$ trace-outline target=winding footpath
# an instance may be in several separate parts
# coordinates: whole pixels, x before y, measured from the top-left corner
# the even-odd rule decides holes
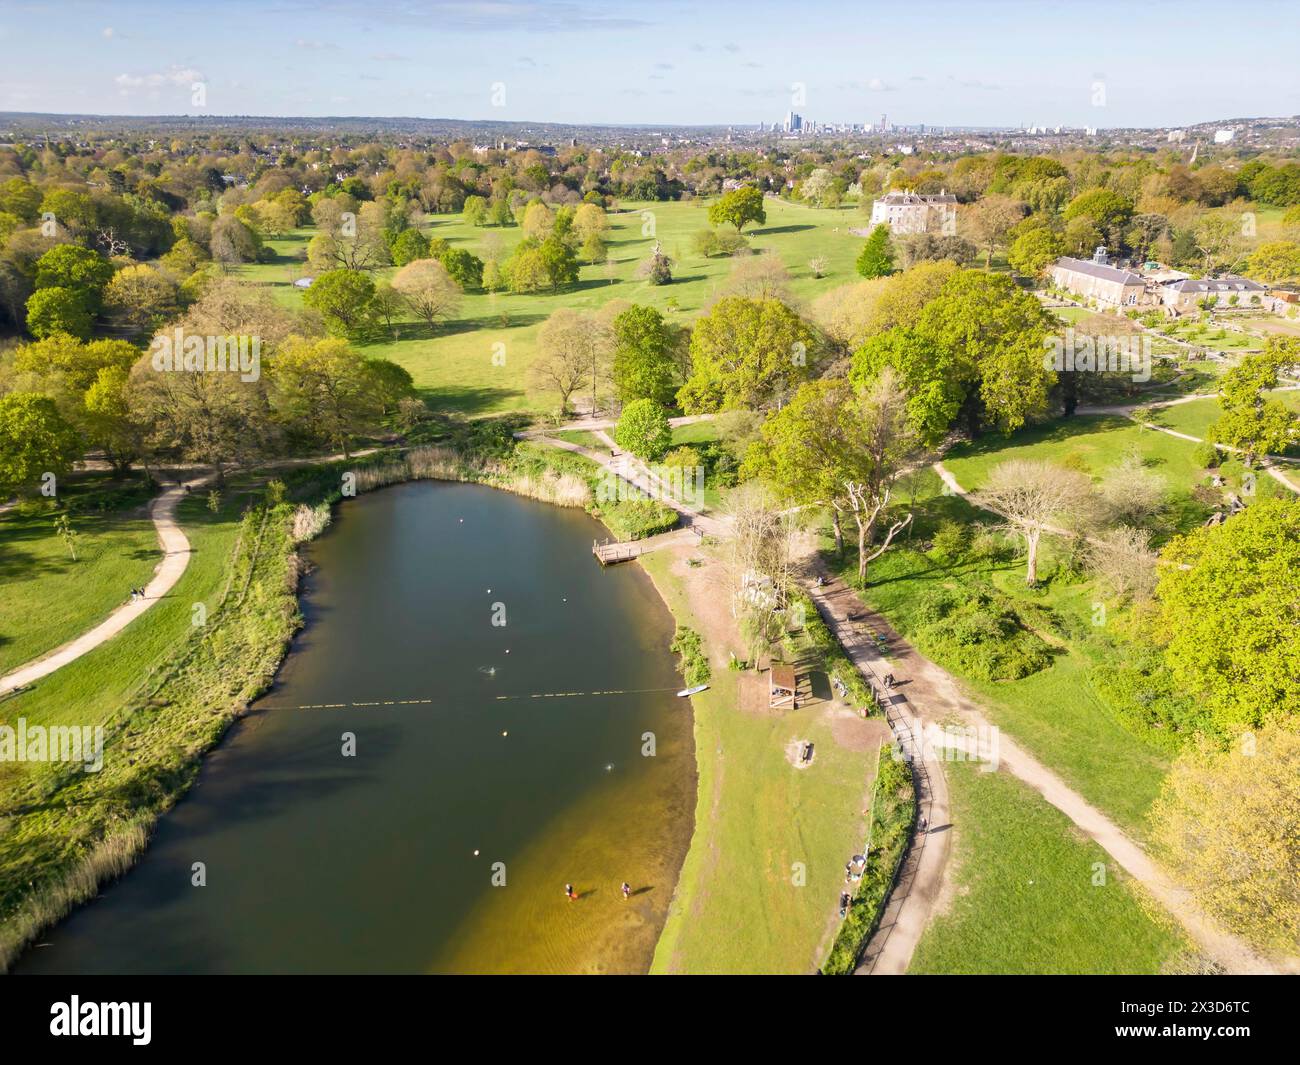
[[[928,817],[926,830],[918,832],[908,856],[877,933],[869,944],[857,973],[905,973],[919,939],[949,887],[945,882],[950,843],[948,799],[940,753],[918,743],[917,731],[950,725],[955,718],[981,736],[996,736],[997,771],[1006,771],[1027,785],[1065,815],[1150,894],[1180,923],[1197,947],[1230,973],[1300,973],[1300,959],[1290,958],[1276,963],[1260,956],[1242,940],[1220,929],[1199,909],[1188,892],[1177,886],[1118,826],[1024,748],[992,726],[979,705],[968,699],[952,676],[911,647],[882,616],[870,610],[850,588],[838,581],[824,589],[812,589],[827,622],[867,678],[878,678],[884,666],[894,673],[900,692],[893,694],[890,708],[891,728],[898,717],[905,733],[904,747],[923,755],[913,764],[922,768],[930,794],[921,793],[920,815]],[[891,649],[887,663],[869,639],[863,640],[852,626],[864,624],[887,635]]]
[[[163,557],[141,598],[118,607],[102,622],[71,641],[1,677],[0,682],[0,697],[31,684],[83,656],[114,637],[166,596],[183,575],[190,561],[191,544],[175,518],[177,506],[189,490],[207,484],[216,475],[211,474],[191,480],[179,482],[159,494],[150,504],[150,515],[157,533]],[[345,457],[337,455],[289,459],[267,464],[258,469],[273,469],[338,461]],[[354,459],[374,453],[379,448],[370,448],[352,453]]]
[[[191,544],[175,518],[177,507],[189,488],[206,483],[208,477],[168,487],[151,502],[150,513],[163,553],[163,557],[141,598],[120,606],[98,625],[44,656],[26,664],[0,678],[0,696],[33,683],[81,657],[115,636],[148,610],[174,587],[186,570],[191,556]]]

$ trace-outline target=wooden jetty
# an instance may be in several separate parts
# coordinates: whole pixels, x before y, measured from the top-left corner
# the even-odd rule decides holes
[[[642,547],[640,542],[612,542],[607,540],[603,543],[593,540],[592,553],[602,566],[613,564],[634,559],[642,553]]]

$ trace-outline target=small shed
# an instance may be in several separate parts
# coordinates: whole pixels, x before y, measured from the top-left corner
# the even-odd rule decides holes
[[[797,709],[797,679],[795,666],[778,663],[773,663],[769,672],[770,681],[769,708],[786,708]]]

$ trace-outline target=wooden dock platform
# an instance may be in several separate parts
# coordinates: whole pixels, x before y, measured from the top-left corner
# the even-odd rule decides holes
[[[603,567],[604,566],[634,559],[642,553],[642,548],[640,542],[609,542],[601,543],[593,540],[592,553]]]

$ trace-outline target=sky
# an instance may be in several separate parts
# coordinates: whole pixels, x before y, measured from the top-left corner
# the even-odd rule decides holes
[[[0,110],[127,115],[391,116],[599,124],[742,125],[781,121],[791,109],[814,121],[940,125],[1167,126],[1238,117],[1300,115],[1300,20],[1280,9],[1186,0],[928,0],[924,3],[679,0],[431,0],[404,2],[384,0],[116,0],[0,0]]]

